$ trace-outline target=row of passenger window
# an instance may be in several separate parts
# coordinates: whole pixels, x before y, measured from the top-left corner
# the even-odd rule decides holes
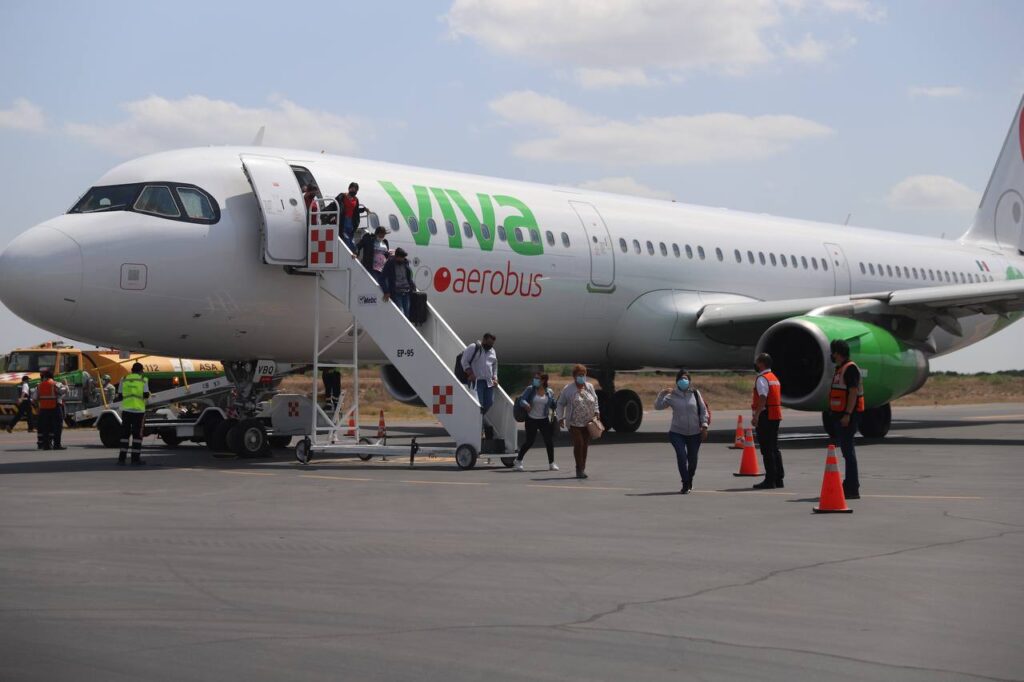
[[[522,228],[518,227],[514,229],[515,240],[520,243],[541,243],[540,230],[532,229],[527,230],[529,236],[528,240]],[[397,215],[389,214],[388,219],[390,232],[400,232],[401,222]],[[415,216],[409,216],[406,220],[410,231],[414,234],[423,229]],[[440,228],[434,218],[427,218],[425,229],[432,235],[438,234]],[[481,222],[480,228],[481,236],[486,242],[493,239],[490,225]],[[444,220],[444,227],[445,231],[449,237],[455,237],[458,227],[450,220]],[[508,236],[505,226],[497,226],[496,233],[498,241],[507,242]],[[462,226],[464,237],[471,240],[474,236],[473,229],[469,222],[464,222]],[[545,235],[548,246],[553,246],[557,243],[553,231],[546,231]],[[567,248],[571,246],[570,236],[563,231],[560,236],[562,245]],[[369,219],[371,228],[374,229],[380,224],[376,214],[370,214]]]
[[[969,273],[921,268],[904,266],[898,266],[859,262],[859,269],[862,274],[899,279],[953,283],[967,283],[988,282],[995,281],[991,275],[982,273]]]
[[[793,255],[758,252],[756,257],[753,251],[747,250],[746,255],[747,262],[752,265],[756,264],[787,267],[827,271],[829,267],[826,258],[820,258]],[[671,251],[676,258],[681,258],[684,251],[688,259],[694,259],[695,253],[698,260],[707,260],[707,255],[703,246],[697,246],[695,251],[690,244],[685,244],[682,251],[677,243],[671,243]],[[635,239],[631,241],[633,252],[639,255],[643,252],[640,241]],[[658,250],[662,256],[668,256],[669,246],[664,242],[658,242]],[[718,262],[724,262],[725,256],[721,248],[716,247],[713,252]],[[629,245],[625,239],[619,238],[619,249],[624,253],[629,253]],[[735,249],[733,255],[736,263],[744,263],[744,256],[739,249]],[[651,241],[646,241],[646,250],[649,255],[656,255],[655,244]]]

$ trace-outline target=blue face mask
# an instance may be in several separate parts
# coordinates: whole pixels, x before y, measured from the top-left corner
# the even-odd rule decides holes
[[[690,384],[690,380],[686,378],[681,378],[676,382],[679,390],[685,390],[689,388]]]
[[[532,380],[532,384],[534,388],[540,388],[542,384],[541,380],[539,378],[535,378]]]
[[[575,377],[575,383],[578,385],[584,385],[586,382],[586,377],[583,375],[579,375]]]

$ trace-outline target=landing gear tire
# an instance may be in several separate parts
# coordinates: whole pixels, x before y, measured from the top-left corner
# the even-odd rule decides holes
[[[271,447],[277,449],[284,449],[289,447],[292,440],[292,436],[269,436],[268,440]]]
[[[615,392],[612,401],[612,422],[616,431],[624,433],[631,433],[638,430],[643,420],[643,409],[642,402],[638,394],[632,390],[624,389]]]
[[[207,441],[208,448],[212,451],[217,452],[224,452],[229,450],[228,439],[229,432],[237,425],[237,419],[222,419],[212,430]]]
[[[455,453],[455,460],[458,468],[464,470],[473,468],[476,464],[479,455],[477,449],[471,445],[467,444],[457,446]]]
[[[831,412],[821,412],[822,426],[826,434],[830,440],[835,441],[838,435],[834,427],[834,423],[831,416]]]
[[[884,438],[890,429],[892,416],[891,408],[891,404],[886,404],[875,408],[867,409],[863,412],[859,429],[860,434],[866,438]]]
[[[308,437],[299,441],[295,448],[295,457],[298,462],[305,465],[309,463],[312,459],[311,442]]]
[[[218,413],[214,412],[207,415],[202,424],[202,437],[207,447],[211,451],[217,451],[212,444],[215,431],[219,424],[223,422],[224,418]]]
[[[108,418],[101,421],[99,428],[99,432],[101,443],[108,448],[117,448],[120,444],[120,425],[115,418]]]
[[[249,419],[243,421],[236,426],[229,435],[229,441],[234,433],[235,444],[234,451],[240,457],[250,458],[266,456],[271,451],[265,426],[259,420]]]
[[[168,447],[173,448],[177,447],[182,443],[182,439],[175,434],[169,433],[161,433],[159,436],[160,438]]]
[[[501,463],[507,468],[512,468],[515,462],[516,458],[514,457],[501,457]]]

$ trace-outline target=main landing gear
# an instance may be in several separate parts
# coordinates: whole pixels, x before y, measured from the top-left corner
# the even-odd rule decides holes
[[[220,420],[212,420],[205,425],[207,446],[210,450],[216,452],[232,452],[240,457],[260,457],[269,455],[272,441],[267,431],[267,426],[263,420],[255,418],[259,401],[258,391],[259,385],[256,375],[256,361],[234,362],[224,361],[225,374],[235,387],[227,410],[228,418]]]
[[[643,420],[643,407],[639,394],[629,389],[616,390],[614,382],[615,376],[614,370],[597,370],[590,373],[599,382],[602,388],[597,391],[602,422],[606,428],[625,433],[631,433],[638,430]]]

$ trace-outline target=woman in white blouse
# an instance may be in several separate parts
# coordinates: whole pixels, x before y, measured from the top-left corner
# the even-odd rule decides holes
[[[557,401],[556,412],[560,427],[568,428],[573,446],[573,451],[576,467],[576,478],[587,479],[586,464],[589,445],[591,438],[587,427],[589,423],[599,416],[598,400],[595,389],[587,380],[587,368],[581,364],[577,364],[572,371],[573,382],[565,386],[561,392]]]

